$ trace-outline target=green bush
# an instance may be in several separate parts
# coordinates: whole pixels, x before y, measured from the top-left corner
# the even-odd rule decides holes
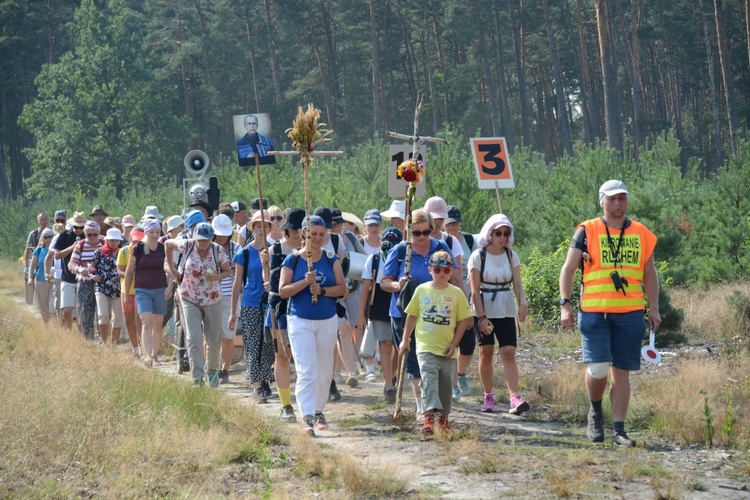
[[[529,314],[536,324],[543,326],[551,326],[559,324],[560,317],[559,296],[559,275],[567,254],[569,242],[559,246],[554,253],[544,253],[539,248],[534,248],[522,267],[522,280],[529,309]],[[578,308],[578,292],[580,287],[574,285],[574,292],[571,300],[574,308]],[[578,271],[573,283],[578,283]]]

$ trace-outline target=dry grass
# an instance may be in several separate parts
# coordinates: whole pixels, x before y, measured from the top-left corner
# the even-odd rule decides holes
[[[299,435],[292,438],[292,445],[296,453],[296,462],[295,471],[300,474],[320,478],[324,484],[331,488],[342,488],[347,498],[356,497],[392,497],[403,495],[406,489],[407,481],[405,474],[395,463],[382,464],[363,463],[363,460],[357,459],[346,453],[330,453],[324,452],[321,446],[307,436]]]
[[[0,496],[32,497],[49,496],[56,497],[106,494],[117,497],[159,497],[175,495],[204,496],[229,492],[223,468],[235,466],[247,467],[251,488],[259,493],[267,490],[264,458],[279,440],[275,429],[253,412],[216,391],[191,389],[183,382],[138,368],[130,359],[112,350],[91,348],[78,337],[53,327],[41,329],[41,322],[13,304],[9,298],[0,298],[0,344],[3,354],[0,359],[3,376],[0,380],[0,398],[3,402],[0,418],[0,437],[4,450],[0,463]]]
[[[539,382],[539,391],[544,402],[548,405],[551,417],[555,419],[561,419],[571,423],[584,421],[588,408],[588,401],[584,386],[584,365],[572,362],[558,364],[554,372],[544,376]]]
[[[683,329],[690,342],[711,342],[720,341],[725,338],[726,328],[731,327],[732,315],[726,299],[735,291],[739,291],[746,295],[750,293],[750,283],[728,283],[714,286],[710,290],[670,288],[670,296],[674,306],[683,310],[685,314]]]
[[[649,423],[650,429],[666,437],[685,443],[705,443],[707,418],[704,406],[707,398],[714,429],[713,445],[748,447],[750,443],[750,356],[734,357],[730,362],[719,357],[703,360],[688,360],[677,363],[673,372],[667,377],[640,379],[636,386],[639,399],[648,402],[652,416]],[[736,421],[728,435],[723,430],[730,411]]]

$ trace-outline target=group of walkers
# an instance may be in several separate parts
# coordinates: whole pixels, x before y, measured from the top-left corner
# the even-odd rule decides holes
[[[505,214],[491,215],[477,235],[461,231],[461,210],[434,196],[411,214],[410,234],[405,234],[404,202],[395,199],[388,210],[369,209],[362,217],[322,205],[307,217],[303,208],[264,207],[256,197],[248,209],[241,201],[220,205],[216,211],[197,199],[186,214],[163,218],[156,207],[147,207],[139,221],[132,215],[114,219],[99,205],[87,217],[81,212],[56,211],[52,229],[46,214],[38,215],[39,228],[28,237],[28,284],[35,286],[40,312],[45,323],[56,310],[63,325],[72,330],[75,319],[87,341],[116,342],[125,327],[135,356],[148,367],[161,364],[162,332],[168,317],[185,339],[177,358],[191,374],[193,387],[227,384],[236,348],[242,347],[247,368],[245,378],[257,403],[267,403],[274,381],[281,404],[280,420],[297,422],[291,395],[291,365],[296,373],[295,398],[305,434],[327,429],[326,403],[342,399],[337,383],[355,387],[362,380],[377,382],[375,367],[379,362],[385,402],[395,403],[397,372],[400,356],[414,397],[421,434],[450,430],[449,416],[452,402],[471,395],[468,369],[478,343],[478,373],[483,393],[481,412],[495,412],[494,351],[497,343],[508,393],[508,413],[519,415],[531,409],[520,394],[516,351],[518,339],[517,321],[526,321],[528,307],[521,279],[520,257],[512,248],[515,238],[514,226]],[[588,436],[601,441],[601,402],[610,362],[613,374],[613,415],[616,404],[615,442],[633,445],[622,429],[625,374],[640,367],[629,353],[623,365],[619,352],[624,344],[604,312],[605,322],[598,321],[595,341],[581,324],[585,362],[591,363],[586,380],[592,402]],[[605,248],[588,229],[576,237],[561,278],[563,324],[573,326],[569,305],[573,264],[596,262],[595,253]],[[656,238],[627,218],[620,228],[618,252],[635,227],[642,242],[641,270],[623,272],[628,294],[643,281],[653,310],[653,276],[648,267]],[[606,308],[609,296],[592,298],[596,312]],[[610,193],[600,195],[606,229]],[[658,302],[650,317],[653,329],[658,327]],[[607,286],[598,283],[590,288],[597,294]],[[632,322],[631,343],[640,334]],[[614,252],[615,269],[623,263]]]

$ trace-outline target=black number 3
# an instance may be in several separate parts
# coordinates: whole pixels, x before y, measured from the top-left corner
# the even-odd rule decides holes
[[[502,150],[500,144],[478,144],[478,151],[487,153],[483,157],[482,171],[489,175],[496,176],[502,174],[506,168],[505,161],[501,158],[498,157]],[[484,164],[489,163],[495,164],[493,168],[489,168]]]

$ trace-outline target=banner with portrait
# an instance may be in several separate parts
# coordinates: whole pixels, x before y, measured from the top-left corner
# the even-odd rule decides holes
[[[258,155],[258,163],[262,165],[275,164],[275,156],[267,154],[274,149],[274,141],[272,137],[272,131],[270,115],[266,113],[249,113],[240,115],[233,115],[233,124],[238,161],[240,166],[255,166],[255,155]]]

